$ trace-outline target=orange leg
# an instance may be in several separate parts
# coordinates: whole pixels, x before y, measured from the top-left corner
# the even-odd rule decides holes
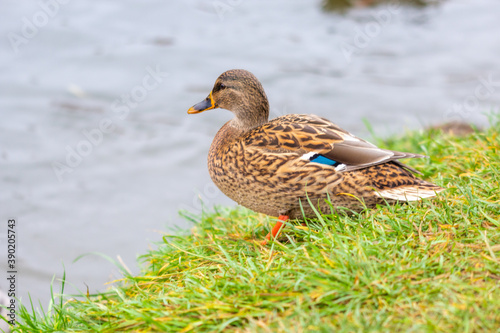
[[[272,229],[270,233],[266,236],[266,241],[265,239],[262,243],[262,245],[266,245],[267,243],[271,238],[271,235],[274,239],[275,238],[283,226],[283,222],[287,221],[289,218],[289,216],[284,215],[280,215],[277,222]]]

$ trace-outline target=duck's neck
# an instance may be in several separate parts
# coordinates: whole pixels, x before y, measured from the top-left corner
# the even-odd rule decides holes
[[[251,103],[243,105],[236,110],[232,110],[235,116],[230,122],[230,126],[231,126],[241,131],[246,132],[254,128],[262,125],[268,122],[269,116],[269,105],[265,94],[259,101],[255,101]]]

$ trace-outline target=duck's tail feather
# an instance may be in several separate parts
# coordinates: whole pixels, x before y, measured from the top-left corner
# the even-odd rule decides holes
[[[417,201],[424,198],[434,197],[440,192],[445,189],[438,186],[428,182],[422,181],[422,183],[417,185],[412,185],[404,186],[382,190],[376,192],[377,195],[382,198],[395,200],[402,201]]]

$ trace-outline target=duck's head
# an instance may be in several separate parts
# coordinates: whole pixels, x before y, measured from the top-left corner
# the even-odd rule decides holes
[[[248,130],[268,122],[269,112],[269,106],[267,98],[262,85],[254,75],[246,70],[234,69],[222,73],[217,79],[212,90],[206,99],[188,109],[188,114],[196,114],[207,110],[219,108],[226,109],[234,113],[235,117],[231,122],[232,125],[243,130]]]

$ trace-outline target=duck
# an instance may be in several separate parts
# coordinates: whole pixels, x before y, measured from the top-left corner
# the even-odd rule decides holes
[[[216,80],[212,89],[206,98],[188,109],[187,114],[196,114],[214,109],[223,109],[232,112],[234,117],[223,125],[214,137],[208,153],[208,169],[212,180],[223,193],[237,203],[254,211],[276,218],[277,222],[261,244],[266,244],[271,238],[275,239],[287,220],[313,218],[319,212],[341,212],[354,213],[380,205],[414,201],[434,197],[444,188],[417,177],[418,171],[402,163],[401,159],[427,157],[420,154],[395,151],[380,148],[352,134],[325,118],[311,114],[289,114],[269,120],[269,103],[262,84],[251,72],[241,69],[233,69],[222,73]]]

